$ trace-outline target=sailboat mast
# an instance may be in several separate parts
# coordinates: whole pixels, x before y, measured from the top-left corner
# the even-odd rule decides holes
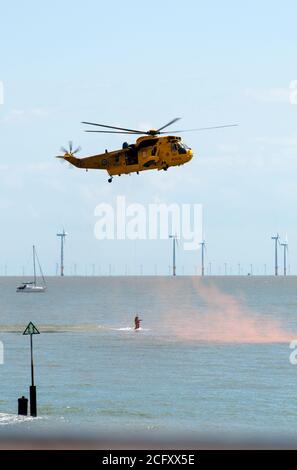
[[[33,244],[33,261],[34,277],[34,284],[36,287],[36,273],[35,258],[35,247]]]

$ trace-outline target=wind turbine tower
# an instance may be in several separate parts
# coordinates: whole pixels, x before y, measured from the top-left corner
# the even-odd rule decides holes
[[[63,277],[64,275],[64,248],[65,238],[68,234],[65,231],[63,227],[63,232],[61,233],[57,233],[57,236],[60,237],[61,241],[61,253],[60,270],[60,276]]]
[[[173,257],[172,274],[174,276],[176,276],[176,250],[177,236],[176,234],[174,235],[170,235],[169,238],[172,238],[173,242]]]
[[[271,239],[275,241],[275,276],[278,276],[278,248],[279,238],[280,238],[278,233],[276,236],[271,237]]]
[[[201,246],[201,276],[204,276],[205,274],[205,246],[206,244],[204,239],[200,244]]]
[[[284,256],[283,261],[284,265],[283,263],[284,268],[283,275],[286,276],[287,274],[287,258],[288,244],[287,239],[285,242],[281,243],[281,245],[283,248],[283,256]]]

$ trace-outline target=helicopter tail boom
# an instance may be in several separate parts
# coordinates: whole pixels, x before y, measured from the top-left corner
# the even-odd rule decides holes
[[[81,160],[77,158],[70,154],[66,154],[63,156],[57,156],[57,158],[59,158],[70,163],[71,164],[77,167],[81,167]]]

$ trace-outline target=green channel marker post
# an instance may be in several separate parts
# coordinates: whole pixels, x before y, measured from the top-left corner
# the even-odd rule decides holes
[[[37,417],[37,406],[36,387],[34,381],[34,373],[33,352],[33,339],[32,339],[34,334],[41,334],[32,322],[30,322],[23,333],[23,335],[30,335],[30,340],[31,362],[31,376],[30,397],[30,415],[33,417]]]

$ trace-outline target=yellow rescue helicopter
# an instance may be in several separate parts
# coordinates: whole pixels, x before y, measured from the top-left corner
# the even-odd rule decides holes
[[[56,157],[67,161],[74,166],[87,170],[89,169],[106,170],[109,175],[108,183],[112,182],[113,176],[117,175],[128,174],[136,172],[138,174],[142,171],[155,169],[167,171],[169,167],[182,165],[190,161],[194,155],[192,149],[185,144],[179,136],[169,134],[163,130],[177,121],[181,118],[176,118],[157,129],[153,129],[146,131],[118,127],[90,122],[81,122],[84,124],[104,128],[109,130],[86,130],[86,132],[99,133],[128,134],[126,135],[139,135],[135,143],[131,144],[124,142],[121,149],[109,152],[105,149],[105,153],[79,158],[75,156],[81,149],[80,147],[74,149],[71,140],[69,143],[69,149],[61,148],[64,155]],[[228,125],[173,131],[172,134],[178,134],[182,132],[197,131],[237,126],[237,124],[230,124]],[[164,134],[168,134],[165,136],[160,136]]]

